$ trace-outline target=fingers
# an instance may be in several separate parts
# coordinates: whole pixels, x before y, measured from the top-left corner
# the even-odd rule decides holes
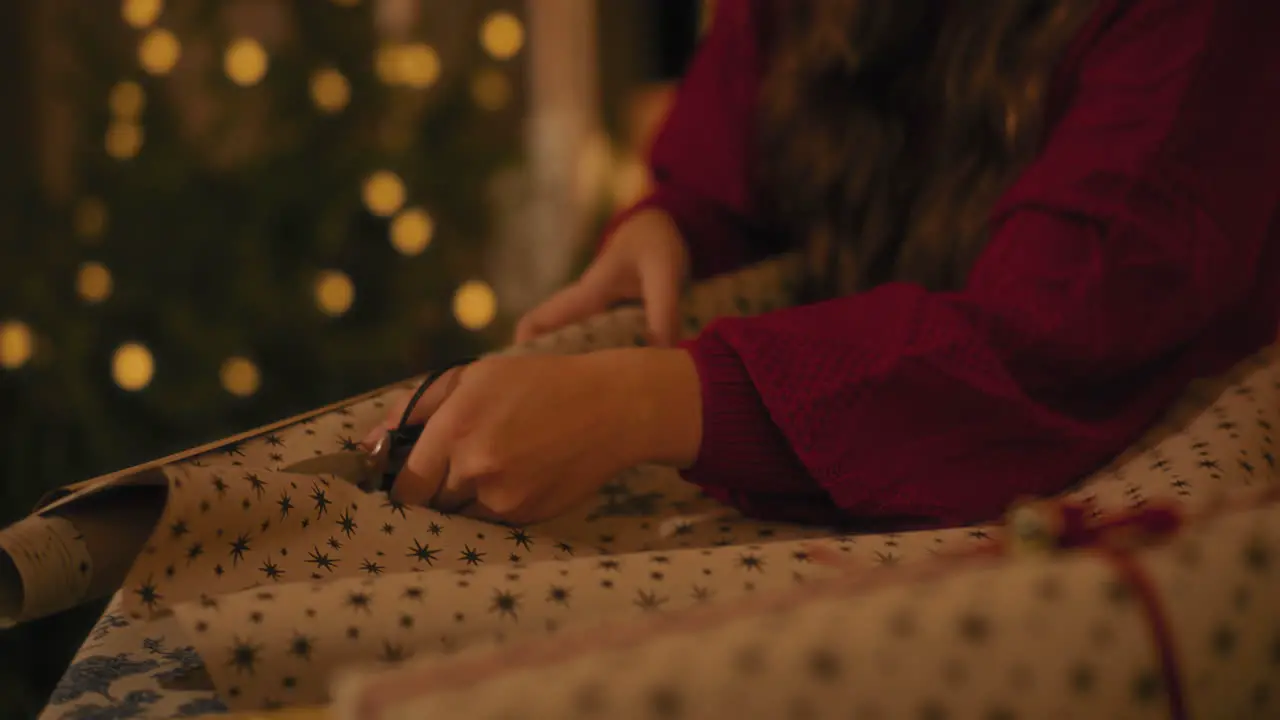
[[[419,506],[424,505],[438,493],[448,478],[450,449],[446,418],[436,416],[425,423],[423,430],[391,488],[390,495],[398,501],[408,505]]]
[[[556,293],[524,316],[517,325],[515,340],[517,344],[528,342],[542,335],[578,321],[584,320],[593,315],[603,311],[613,299],[605,289],[579,281]]]
[[[424,423],[426,419],[436,412],[445,399],[452,393],[460,379],[463,368],[459,367],[450,370],[435,379],[417,400],[407,420],[407,424],[416,425]],[[366,449],[372,449],[385,433],[398,427],[404,417],[405,409],[413,398],[414,392],[401,394],[392,404],[382,423],[372,428],[362,442]]]
[[[679,341],[680,329],[679,302],[680,296],[679,275],[663,262],[655,261],[648,267],[642,268],[640,280],[642,296],[648,328],[653,344],[669,348]]]

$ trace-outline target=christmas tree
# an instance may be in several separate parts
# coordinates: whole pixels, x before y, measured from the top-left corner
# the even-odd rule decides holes
[[[497,169],[519,162],[519,79],[523,33],[518,4],[323,0],[231,3],[219,0],[127,0],[122,3],[49,2],[32,17],[42,50],[62,60],[36,87],[46,141],[34,154],[49,182],[6,186],[8,242],[0,269],[0,400],[5,406],[1,522],[16,520],[46,490],[227,435],[379,386],[490,346],[507,332],[482,272],[490,224],[486,185]],[[0,661],[0,709],[28,716],[68,658],[58,641],[34,644],[35,633],[61,632],[74,645],[82,637],[91,608],[85,614],[0,636],[0,658],[35,658],[20,668]]]

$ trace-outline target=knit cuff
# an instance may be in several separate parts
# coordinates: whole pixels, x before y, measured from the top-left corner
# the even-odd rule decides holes
[[[715,333],[713,324],[697,338],[681,344],[693,360],[700,379],[702,406],[702,437],[698,457],[694,465],[683,472],[685,479],[701,487],[739,493],[756,493],[802,495],[822,493],[793,452],[761,401],[741,361],[732,348]]]

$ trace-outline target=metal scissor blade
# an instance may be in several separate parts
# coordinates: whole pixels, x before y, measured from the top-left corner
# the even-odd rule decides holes
[[[364,489],[376,488],[378,484],[378,474],[373,466],[369,454],[357,451],[342,451],[302,460],[282,468],[283,472],[303,474],[318,474],[333,475]]]

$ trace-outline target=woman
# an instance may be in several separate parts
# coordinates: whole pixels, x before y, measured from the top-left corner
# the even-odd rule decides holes
[[[712,494],[759,516],[806,521],[963,523],[991,519],[1020,496],[1055,494],[1124,450],[1197,377],[1217,374],[1275,339],[1280,271],[1280,49],[1280,3],[1245,0],[985,0],[723,0],[652,154],[655,194],[613,223],[598,257],[581,279],[523,318],[520,341],[598,312],[624,297],[643,299],[658,347],[559,357],[489,358],[433,386],[414,412],[426,427],[393,491],[403,499],[520,523],[548,518],[585,499],[615,472],[642,461],[671,464]],[[696,338],[676,339],[676,298],[686,274],[700,279],[791,248],[803,248],[812,261],[811,303],[757,317],[718,320]]]

